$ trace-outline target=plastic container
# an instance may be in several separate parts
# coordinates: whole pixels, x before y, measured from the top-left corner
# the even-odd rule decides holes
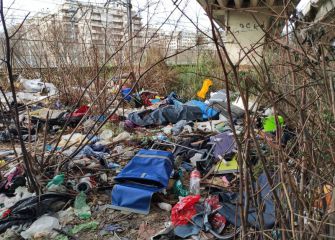
[[[196,169],[192,171],[190,175],[190,194],[197,195],[201,194],[200,193],[200,189],[201,173]]]
[[[76,190],[79,192],[85,192],[85,193],[92,189],[92,185],[90,177],[85,177],[80,179],[78,184],[76,186]]]

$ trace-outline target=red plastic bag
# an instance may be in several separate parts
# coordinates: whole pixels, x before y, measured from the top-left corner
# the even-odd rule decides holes
[[[69,117],[83,117],[89,109],[89,107],[85,105],[83,106],[82,106],[77,109],[71,114],[69,114]]]
[[[196,214],[195,204],[200,201],[200,195],[197,195],[193,196],[189,196],[185,197],[180,201],[172,208],[171,215],[171,220],[173,225],[176,226],[183,225],[187,224],[192,217]]]

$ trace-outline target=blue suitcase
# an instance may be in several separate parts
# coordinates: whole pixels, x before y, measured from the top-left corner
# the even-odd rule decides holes
[[[149,214],[151,199],[153,194],[167,187],[173,168],[173,154],[170,152],[159,150],[154,150],[152,149],[148,150],[142,149],[136,154],[119,174],[113,179],[117,182],[112,191],[112,208],[115,209],[133,212],[143,214]]]

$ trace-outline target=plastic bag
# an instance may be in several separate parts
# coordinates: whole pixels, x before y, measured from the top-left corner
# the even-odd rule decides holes
[[[130,140],[131,136],[128,132],[123,132],[121,133],[117,136],[113,138],[113,142],[119,142],[123,141]]]
[[[31,238],[38,233],[50,233],[52,232],[54,228],[59,229],[60,227],[60,225],[58,219],[54,217],[44,215],[38,219],[25,231],[21,232],[21,236],[25,239],[27,239]]]
[[[200,195],[196,195],[194,196],[188,196],[182,199],[172,208],[171,217],[172,224],[175,226],[183,225],[187,224],[192,217],[196,214],[195,204],[199,202],[201,196]]]
[[[93,222],[89,222],[77,225],[72,228],[69,232],[69,233],[73,235],[74,234],[76,234],[82,231],[93,230],[94,230],[98,227],[99,223],[96,221],[91,221]]]
[[[22,79],[20,80],[22,84],[22,85],[26,92],[34,93],[41,92],[44,87],[44,83],[40,80],[42,79]]]
[[[276,123],[275,116],[271,115],[273,116],[266,117],[263,121],[263,126],[264,132],[275,132],[277,127]],[[281,126],[282,128],[284,125],[284,118],[282,116],[278,116],[278,122]]]
[[[68,117],[83,117],[89,109],[89,107],[85,105],[82,106],[77,109],[72,113],[69,114]]]
[[[106,141],[112,141],[113,137],[114,134],[112,130],[107,129],[103,131],[100,135],[100,139]]]
[[[20,81],[26,93],[37,93],[44,92],[48,93],[49,96],[55,95],[58,91],[54,84],[50,83],[42,82],[42,80],[40,79],[27,79],[21,78]]]
[[[30,223],[45,213],[50,212],[54,212],[58,211],[64,207],[68,202],[68,201],[72,199],[72,196],[68,194],[52,193],[45,193],[47,194],[42,194],[38,196],[29,197],[18,201],[11,207],[4,212],[0,221],[0,233],[4,232],[9,228],[15,225],[19,225],[27,223]]]
[[[175,193],[178,196],[187,197],[185,196],[189,195],[189,191],[186,189],[185,188],[182,183],[181,180],[177,180],[174,185],[173,188],[174,195]]]
[[[57,212],[58,218],[60,220],[60,224],[63,226],[67,226],[66,225],[71,223],[75,220],[74,209],[75,208],[70,207],[65,210],[60,210],[62,211]]]

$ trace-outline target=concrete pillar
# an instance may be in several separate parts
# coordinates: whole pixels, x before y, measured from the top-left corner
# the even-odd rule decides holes
[[[254,48],[255,48],[248,56],[255,61],[260,61],[260,55],[262,55],[263,46],[265,40],[264,36],[264,32],[261,28],[268,29],[269,17],[261,14],[252,15],[248,13],[242,12],[232,11],[228,11],[226,17],[227,15],[227,21],[225,25],[229,27],[230,31],[226,31],[226,47],[228,51],[230,57],[234,64],[240,63],[240,65],[252,65],[249,59],[244,57],[246,54]]]
[[[266,4],[257,0],[236,0],[232,1],[224,0],[218,0],[212,4],[203,0],[197,0],[203,6],[205,10],[212,9],[214,19],[225,30],[224,37],[229,56],[234,64],[245,65],[251,66],[254,63],[260,62],[265,41],[265,33],[268,29],[271,17],[279,14],[282,9],[279,2],[275,2],[275,0],[266,0]]]

